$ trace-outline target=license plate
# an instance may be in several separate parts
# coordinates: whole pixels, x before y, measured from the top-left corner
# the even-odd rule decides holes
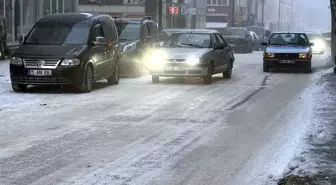
[[[279,63],[288,64],[293,64],[296,62],[293,60],[280,60]]]
[[[50,70],[29,70],[29,75],[34,76],[51,76],[52,75],[52,71]]]
[[[180,67],[167,67],[166,70],[169,71],[183,71],[184,69]]]

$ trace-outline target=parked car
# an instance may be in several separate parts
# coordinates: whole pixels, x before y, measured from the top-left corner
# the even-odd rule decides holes
[[[152,52],[151,57],[150,75],[152,75],[152,82],[158,84],[160,77],[202,77],[205,84],[212,84],[212,74],[222,73],[224,78],[231,78],[232,70],[234,62],[234,52],[219,32],[214,30],[204,30],[197,29],[184,32],[174,33],[165,41],[162,47]]]
[[[255,32],[258,37],[259,38],[261,42],[263,42],[267,40],[267,36],[266,31],[268,30],[264,27],[260,26],[247,26],[246,29],[249,29],[247,30]]]
[[[317,32],[306,32],[306,36],[307,35],[310,42],[314,43],[314,46],[312,48],[312,52],[315,54],[322,54],[324,53],[327,46],[326,40],[323,37],[321,33]]]
[[[28,85],[68,85],[76,87],[81,92],[90,92],[92,89],[92,84],[98,80],[107,79],[109,84],[114,85],[119,83],[119,61],[118,38],[117,30],[114,22],[111,16],[107,15],[94,15],[83,13],[67,13],[63,14],[54,14],[41,18],[30,31],[27,36],[21,36],[20,41],[21,45],[14,53],[10,61],[10,74],[12,85],[14,91],[25,91]]]
[[[252,36],[253,48],[254,51],[258,51],[262,49],[261,40],[259,40],[259,39],[255,32],[251,31],[250,32]]]
[[[130,74],[137,77],[141,75],[144,68],[144,60],[143,62],[144,54],[148,50],[154,47],[154,43],[157,39],[159,34],[159,30],[157,24],[149,17],[144,17],[142,18],[118,18],[114,20],[116,24],[119,36],[121,57],[120,63],[121,67],[121,73],[127,76]]]
[[[231,28],[226,28],[223,34],[224,37],[227,41],[233,48],[235,51],[248,53],[252,53],[253,51],[253,41],[252,36],[250,33],[250,31],[245,28],[241,27],[229,27]]]
[[[263,58],[263,71],[268,73],[271,68],[295,68],[304,69],[306,73],[311,73],[312,69],[311,67],[312,55],[312,48],[311,48],[314,44],[309,42],[308,36],[304,33],[284,32],[276,32],[278,33],[273,33],[270,37],[269,41],[263,43],[266,47]]]

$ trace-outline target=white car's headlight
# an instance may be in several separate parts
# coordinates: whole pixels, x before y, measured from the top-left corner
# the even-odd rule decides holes
[[[23,65],[23,62],[21,58],[17,57],[12,57],[10,60],[10,64],[15,65]]]
[[[200,60],[200,59],[195,56],[190,56],[192,57],[189,57],[186,61],[187,64],[193,66],[199,64]]]
[[[62,61],[61,65],[64,66],[75,66],[80,64],[80,60],[78,59],[66,59]]]
[[[273,53],[264,53],[264,57],[267,58],[274,58],[275,56],[275,54]]]
[[[131,51],[136,49],[136,44],[134,43],[126,45],[125,45],[123,49],[123,52],[126,52]]]
[[[300,53],[299,56],[299,58],[307,58],[308,57],[308,53]]]

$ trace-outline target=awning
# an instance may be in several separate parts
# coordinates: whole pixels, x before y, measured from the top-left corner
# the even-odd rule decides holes
[[[206,22],[206,28],[226,28],[228,23],[218,22]]]

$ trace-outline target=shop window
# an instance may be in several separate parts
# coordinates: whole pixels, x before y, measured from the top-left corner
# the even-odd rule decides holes
[[[229,0],[207,0],[207,5],[212,6],[229,6]]]

